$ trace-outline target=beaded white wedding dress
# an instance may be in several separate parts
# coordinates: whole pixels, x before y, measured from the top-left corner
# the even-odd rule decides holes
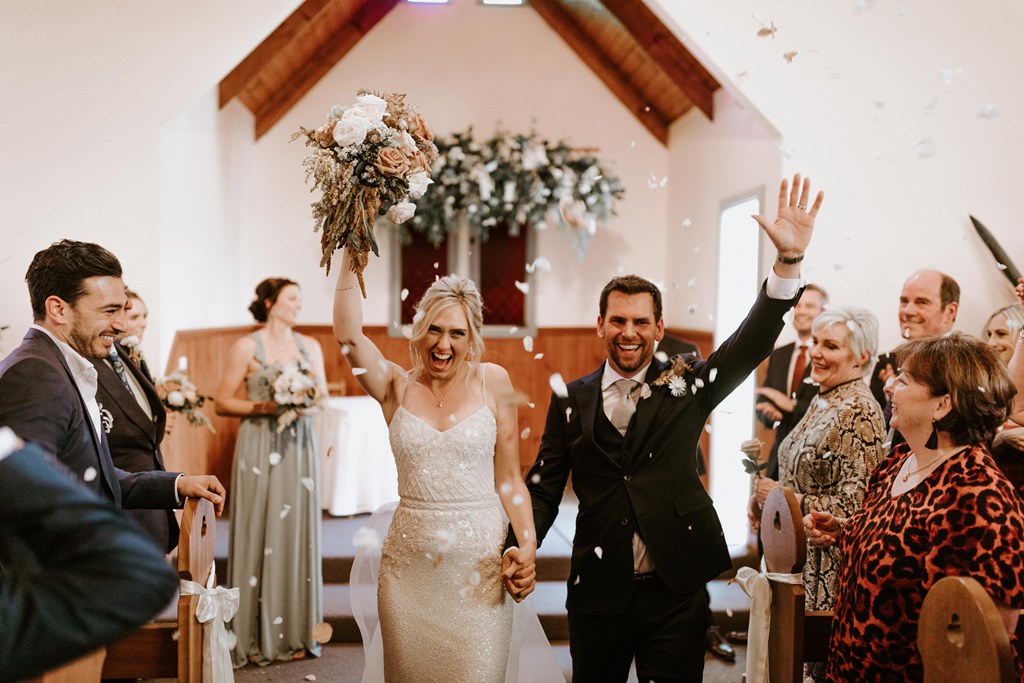
[[[390,424],[391,444],[397,466],[400,501],[376,512],[360,542],[351,581],[353,612],[359,622],[366,658],[363,683],[442,681],[500,682],[505,681],[565,681],[560,668],[528,600],[516,605],[501,584],[500,565],[507,524],[494,489],[495,418],[489,408],[483,407],[442,432],[400,406]],[[388,524],[379,556],[375,556],[372,539],[382,532]]]

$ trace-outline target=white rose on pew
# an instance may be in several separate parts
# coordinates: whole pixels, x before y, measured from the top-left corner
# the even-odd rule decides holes
[[[185,405],[186,400],[184,394],[180,391],[170,391],[167,396],[167,403],[172,406],[181,407]]]
[[[403,201],[395,204],[388,210],[386,216],[393,224],[400,224],[412,218],[415,213],[416,205],[407,201]]]

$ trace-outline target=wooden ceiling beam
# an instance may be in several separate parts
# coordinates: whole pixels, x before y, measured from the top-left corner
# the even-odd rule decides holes
[[[630,79],[580,27],[572,15],[559,0],[530,0],[530,5],[577,54],[620,100],[633,115],[664,145],[668,145],[668,119],[662,112],[656,111],[654,107],[632,83]]]
[[[258,140],[281,118],[357,43],[397,4],[400,0],[364,0],[363,4],[349,22],[345,24],[308,59],[289,79],[287,87],[280,88],[255,114],[255,135]]]
[[[227,103],[244,91],[252,79],[258,75],[260,71],[294,40],[298,38],[325,8],[337,0],[306,0],[219,83],[219,107],[223,108]]]
[[[621,22],[639,44],[662,69],[666,74],[709,119],[713,122],[713,94],[721,85],[641,0],[599,0],[603,5]]]

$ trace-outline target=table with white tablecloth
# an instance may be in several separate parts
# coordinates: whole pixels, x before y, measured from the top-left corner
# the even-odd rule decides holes
[[[375,511],[380,505],[398,499],[396,467],[390,446],[388,429],[380,406],[373,398],[365,396],[330,397],[326,407],[315,416],[314,425],[321,455],[321,506],[333,516],[345,516]]]

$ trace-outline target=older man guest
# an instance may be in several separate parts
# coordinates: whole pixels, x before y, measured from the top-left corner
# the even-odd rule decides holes
[[[219,515],[224,507],[225,489],[215,476],[194,476],[160,471],[129,473],[114,467],[97,404],[97,371],[90,359],[106,359],[116,338],[125,332],[128,301],[119,261],[114,255],[99,245],[64,239],[35,254],[26,275],[34,320],[20,346],[0,362],[0,426],[8,426],[24,441],[39,443],[51,452],[89,488],[118,506],[133,509],[164,509],[182,506],[185,497],[202,497],[211,500]]]

